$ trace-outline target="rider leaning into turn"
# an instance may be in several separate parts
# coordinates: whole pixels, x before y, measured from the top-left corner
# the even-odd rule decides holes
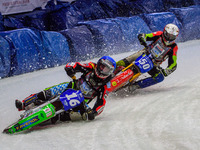
[[[148,72],[148,73],[152,76],[145,79],[138,81],[132,85],[128,86],[129,91],[132,92],[139,88],[144,88],[155,84],[163,81],[165,77],[172,73],[172,72],[176,70],[177,64],[177,52],[178,48],[176,43],[175,42],[176,39],[179,33],[179,30],[177,26],[173,24],[167,24],[164,29],[163,31],[158,31],[153,33],[145,34],[139,34],[138,37],[140,44],[144,46],[145,48],[117,62],[117,66],[122,66],[126,67],[133,62],[140,56],[145,53],[147,54],[151,54],[153,57],[154,66],[153,69]],[[166,69],[161,69],[160,64],[167,59],[168,57],[168,65]],[[147,46],[146,40],[147,41],[152,41],[152,43],[151,44]]]
[[[22,102],[18,100],[17,99],[15,103],[18,110],[22,110],[27,109],[27,107],[31,104],[38,105],[38,103],[41,104],[41,100],[43,102],[50,100],[55,97],[57,96],[69,88],[71,88],[77,90],[81,90],[85,99],[85,103],[86,107],[80,106],[78,108],[74,108],[73,111],[81,112],[80,113],[84,118],[83,113],[87,113],[88,118],[86,119],[91,120],[92,120],[103,111],[106,102],[105,97],[107,96],[106,85],[110,80],[113,76],[113,71],[115,70],[116,66],[116,62],[111,57],[107,56],[104,56],[98,60],[97,64],[92,62],[90,62],[86,64],[82,64],[78,62],[74,63],[69,63],[65,66],[65,70],[68,76],[70,76],[73,80],[74,81],[62,83],[58,85],[53,86],[42,91],[38,93],[30,95],[29,97],[25,98]],[[62,121],[70,120],[70,116],[69,113],[64,112],[57,116],[52,120],[53,124],[58,118]],[[96,103],[95,103],[93,108],[91,110],[87,104],[92,101],[96,96]],[[75,74],[79,72],[83,74],[81,76],[80,78],[76,80],[75,78]]]

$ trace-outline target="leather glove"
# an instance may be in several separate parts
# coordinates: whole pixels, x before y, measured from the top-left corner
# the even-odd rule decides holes
[[[95,114],[91,108],[90,107],[87,111],[88,116],[88,120],[94,120],[95,118]]]
[[[66,67],[64,68],[68,76],[72,77],[70,78],[74,77],[75,73],[76,73],[74,68],[72,67]]]
[[[166,77],[170,74],[171,74],[172,70],[171,72],[171,69],[165,68],[167,69],[163,69],[161,70],[162,74]]]
[[[94,120],[96,115],[95,114],[94,112],[84,100],[83,104],[85,109],[84,116],[87,117],[82,120]]]
[[[147,44],[145,38],[145,34],[139,34],[138,37],[140,44],[144,46],[146,48],[147,48]]]

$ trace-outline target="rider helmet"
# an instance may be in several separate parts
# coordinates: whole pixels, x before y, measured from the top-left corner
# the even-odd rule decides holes
[[[98,78],[104,79],[111,75],[114,71],[116,68],[116,63],[114,59],[109,56],[105,56],[101,57],[98,61],[95,69],[95,73]]]
[[[172,24],[167,24],[164,29],[163,31],[163,35],[162,33],[163,40],[165,44],[165,45],[169,46],[167,45],[173,45],[171,44],[175,43],[175,41],[179,34],[179,29],[176,25]]]

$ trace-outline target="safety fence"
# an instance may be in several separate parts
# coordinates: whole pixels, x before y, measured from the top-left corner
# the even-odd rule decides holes
[[[177,40],[179,42],[196,39],[200,39],[200,0],[138,0],[134,1],[128,0],[78,0],[72,3],[62,2],[57,1],[57,5],[50,1],[44,10],[39,8],[29,13],[4,16],[0,15],[0,77],[2,78],[34,71],[37,70],[52,67],[59,66],[71,61],[82,61],[105,55],[108,55],[137,50],[143,47],[139,44],[137,37],[138,33],[148,33],[163,30],[164,26],[169,23],[175,23],[180,29],[180,34]]]

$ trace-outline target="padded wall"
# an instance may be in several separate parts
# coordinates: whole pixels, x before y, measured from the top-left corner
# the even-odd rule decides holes
[[[82,25],[83,26],[78,26],[72,29],[68,30],[61,31],[60,33],[64,35],[68,41],[70,49],[70,54],[72,58],[72,61],[86,60],[89,59],[99,56],[97,55],[97,51],[94,44],[93,36],[91,32],[86,26]]]
[[[124,51],[124,46],[123,35],[119,25],[115,22],[110,19],[100,19],[98,20],[89,21],[81,22],[80,21],[79,25],[85,25],[90,30],[93,35],[94,41],[95,46],[98,51],[98,56],[113,54],[115,54],[121,52],[123,49]]]
[[[176,15],[175,15],[171,12],[160,12],[162,13],[157,13],[143,14],[142,16],[145,21],[151,30],[152,32],[159,31],[163,31],[164,28],[166,24],[172,23],[177,25],[179,27],[180,31],[180,32],[179,36],[177,40],[182,41],[183,41],[182,34],[182,26],[180,22],[177,18]]]
[[[194,7],[177,8],[175,8],[171,9],[171,13],[172,11],[180,21],[182,24],[182,30],[181,30],[183,34],[182,33],[183,38],[183,41],[191,40],[196,39],[200,39],[200,6],[192,6]]]
[[[38,9],[29,13],[4,16],[0,16],[0,30],[12,30],[8,31],[0,32],[0,78],[25,73],[40,69],[62,65],[70,61],[81,61],[105,55],[110,55],[123,52],[137,50],[143,48],[139,43],[137,36],[140,33],[147,33],[162,30],[167,23],[175,23],[180,29],[180,34],[177,41],[184,41],[196,39],[200,39],[200,11],[199,0],[121,0],[78,0],[71,4],[69,3],[59,2],[55,6],[54,1],[50,1],[47,5],[45,10]],[[54,30],[52,31],[41,31],[43,30]],[[12,29],[22,28],[17,30]]]
[[[43,64],[43,68],[59,66],[65,64],[70,61],[71,61],[71,57],[69,49],[69,45],[66,38],[61,34],[57,32],[49,31],[42,31],[40,32],[41,36],[42,44],[43,48],[39,53],[39,55],[42,59],[41,64]]]
[[[171,8],[176,8],[187,7],[195,4],[195,1],[199,1],[197,0],[162,0],[163,2],[163,4],[166,10],[170,9]]]
[[[122,32],[124,47],[125,48],[121,50],[121,52],[124,51],[124,52],[127,51],[136,50],[141,47],[137,38],[138,34],[141,33],[150,33],[151,31],[148,26],[141,17],[137,16],[134,16],[130,17],[118,17],[114,19],[111,19],[114,21],[119,25]]]
[[[76,2],[72,4],[75,7],[83,14],[84,18],[84,20],[93,20],[103,18],[107,18],[109,17],[106,13],[102,8],[98,1],[96,0],[76,0]]]
[[[5,29],[3,19],[3,17],[0,12],[0,31],[4,31]]]
[[[56,32],[38,31],[34,31],[30,29],[17,29],[19,30],[6,31],[0,33],[0,39],[2,50],[0,53],[0,65],[1,63],[0,72],[0,77],[4,77],[16,75],[25,73],[49,67],[60,66],[58,65],[66,64],[71,58],[67,41],[65,37],[61,34]]]
[[[133,1],[132,4],[133,5],[135,5],[135,8],[139,9],[143,12],[141,13],[147,13],[160,12],[165,11],[164,7],[163,2],[162,0],[135,0],[137,1]]]
[[[41,69],[39,62],[38,52],[42,49],[41,42],[41,41],[35,33],[29,29],[17,29],[19,30],[5,32],[0,34],[2,36],[6,39],[12,42],[10,44],[14,47],[10,50],[12,50],[13,55],[15,58],[12,70],[13,75],[15,75],[33,71],[36,70]]]
[[[67,29],[72,28],[77,25],[79,21],[83,21],[84,20],[84,16],[83,15],[77,8],[72,5],[69,5],[61,3],[59,8],[53,9],[52,10],[49,14],[49,27],[51,31],[59,31]]]
[[[35,10],[35,11],[23,14],[21,14],[6,16],[4,18],[4,25],[6,29],[6,30],[10,30],[24,28],[33,28],[41,30],[49,30],[49,24],[47,12],[44,10]]]
[[[98,0],[99,4],[107,15],[108,15],[108,18],[122,17],[126,17],[130,16],[130,15],[133,11],[133,9],[130,4],[132,4],[128,1],[130,0]],[[135,14],[137,13],[135,12],[134,12]],[[100,19],[102,18],[97,18]]]
[[[9,42],[1,36],[0,37],[0,50],[1,48],[0,53],[0,79],[1,77],[5,77],[9,76],[11,68],[11,62],[12,64],[11,59],[12,55],[10,45],[9,47]]]

